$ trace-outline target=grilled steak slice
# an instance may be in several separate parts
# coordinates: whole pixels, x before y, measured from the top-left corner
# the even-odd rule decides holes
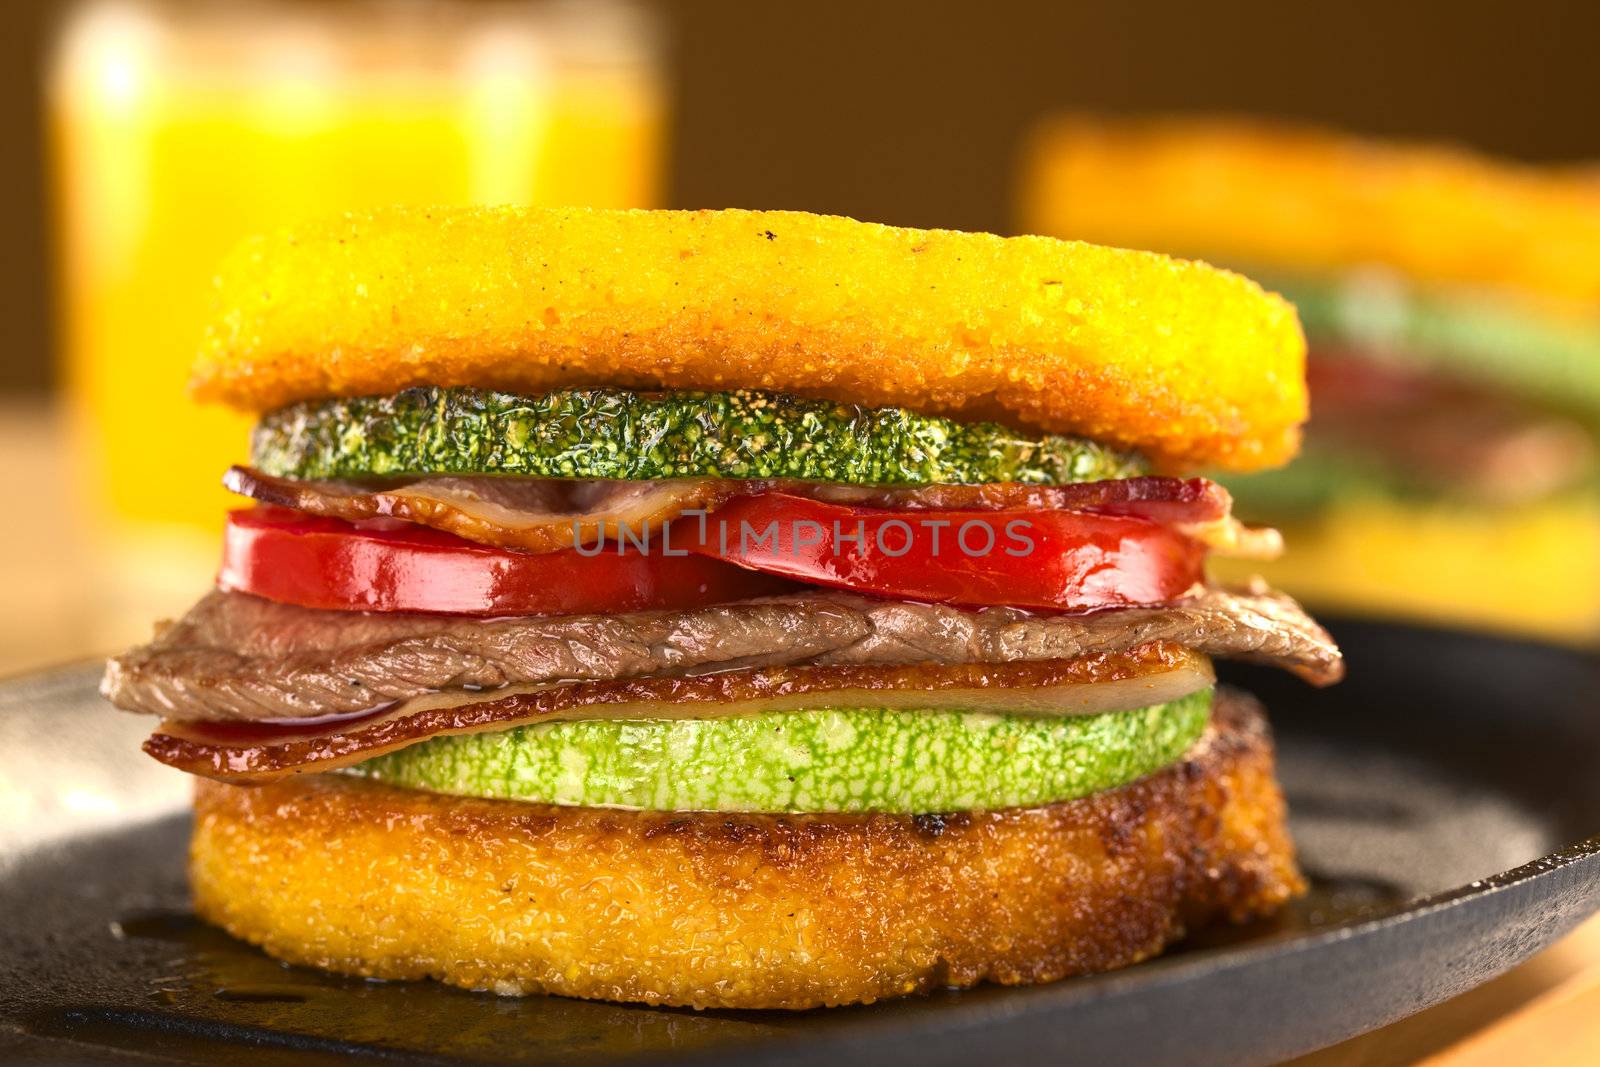
[[[1342,659],[1330,636],[1291,599],[1260,588],[1239,593],[1207,588],[1174,605],[1044,617],[1012,609],[971,610],[826,593],[802,593],[682,611],[603,616],[526,617],[486,620],[459,617],[322,611],[275,603],[240,593],[213,592],[149,643],[110,660],[101,690],[117,707],[176,719],[282,721],[361,713],[410,696],[451,689],[490,689],[504,685],[688,674],[775,664],[990,663],[1064,659],[1162,641],[1214,655],[1243,657],[1282,666],[1322,685],[1342,676]]]

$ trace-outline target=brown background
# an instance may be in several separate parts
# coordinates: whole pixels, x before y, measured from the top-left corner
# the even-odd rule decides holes
[[[995,2],[821,2],[774,5],[753,0],[660,0],[655,5],[671,32],[677,96],[670,202],[680,206],[784,207],[837,212],[886,222],[1005,230],[1017,141],[1031,120],[1053,108],[1257,111],[1329,122],[1372,133],[1447,138],[1530,159],[1599,159],[1600,3],[1589,0],[1405,3],[1400,0],[1097,3]],[[11,149],[0,172],[0,205],[7,242],[0,263],[0,391],[43,390],[50,381],[46,216],[37,84],[48,27],[59,5],[35,0],[3,0],[0,13],[0,135]]]

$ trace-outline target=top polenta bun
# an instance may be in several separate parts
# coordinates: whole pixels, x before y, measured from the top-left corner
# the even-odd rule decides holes
[[[1003,422],[1025,429],[1072,433],[1143,452],[1165,471],[1209,466],[1247,471],[1284,462],[1295,452],[1306,411],[1303,338],[1291,305],[1239,275],[1158,255],[1051,239],[898,228],[796,212],[497,209],[386,209],[248,241],[225,262],[218,280],[221,307],[193,377],[196,396],[260,412],[309,398],[388,394],[413,385],[466,386],[530,393],[575,386],[764,390]]]

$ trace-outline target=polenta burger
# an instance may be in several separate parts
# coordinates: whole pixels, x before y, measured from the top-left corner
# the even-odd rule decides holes
[[[1301,891],[1263,712],[1246,694],[1215,689],[1211,656],[1261,659],[1324,685],[1341,675],[1339,650],[1296,604],[1261,587],[1230,591],[1206,584],[1207,553],[1271,553],[1275,536],[1237,524],[1218,485],[1180,474],[1200,466],[1254,470],[1291,457],[1305,411],[1302,337],[1292,308],[1244,278],[1195,263],[1054,240],[901,229],[796,213],[509,210],[384,211],[253,241],[223,266],[220,313],[194,378],[197,395],[261,412],[249,465],[228,470],[226,484],[255,503],[229,515],[217,585],[185,616],[109,664],[103,690],[117,707],[160,717],[145,751],[199,777],[190,873],[198,913],[283,960],[369,977],[437,979],[468,988],[701,1007],[806,1009],[981,982],[1032,983],[1122,966],[1156,953],[1196,922],[1266,915]]]
[[[1069,119],[1056,120],[1036,133],[1022,199],[1022,225],[1039,232],[1195,255],[1262,277],[1296,303],[1309,335],[1313,414],[1302,459],[1289,468],[1227,480],[1244,515],[1281,525],[1297,549],[1266,572],[1293,592],[1324,603],[1590,639],[1600,630],[1600,188],[1574,171],[1517,164],[1436,145],[1368,141],[1319,129],[1229,119]]]

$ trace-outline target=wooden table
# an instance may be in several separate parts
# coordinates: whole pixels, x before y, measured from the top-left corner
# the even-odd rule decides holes
[[[4,589],[6,611],[0,614],[0,676],[98,654],[146,635],[150,618],[185,598],[182,588],[162,595],[170,602],[159,608],[131,603],[106,588],[94,567],[84,565],[95,541],[83,508],[72,501],[62,422],[45,404],[0,405],[0,490],[18,509],[0,528],[0,589]],[[1506,975],[1452,1001],[1375,1032],[1294,1061],[1297,1067],[1360,1067],[1421,1063],[1436,1067],[1557,1067],[1600,1064],[1600,920],[1599,916],[1551,948]],[[209,557],[195,561],[195,575],[203,575],[212,562]]]

